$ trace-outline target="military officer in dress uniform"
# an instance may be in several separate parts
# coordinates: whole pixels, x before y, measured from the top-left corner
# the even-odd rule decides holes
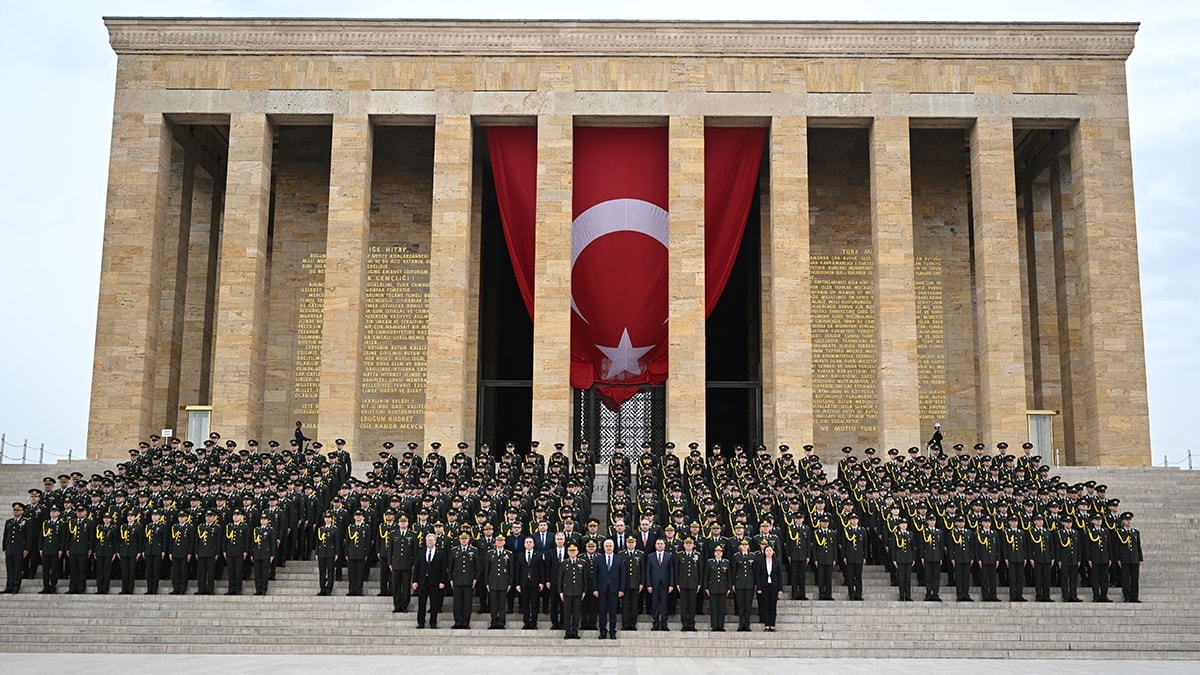
[[[723,632],[728,597],[732,590],[732,567],[730,561],[723,557],[724,547],[718,544],[713,550],[713,558],[707,561],[705,572],[704,588],[706,595],[710,600],[710,627],[713,632]]]
[[[116,550],[120,566],[121,582],[121,589],[120,594],[133,594],[135,582],[137,574],[137,562],[144,557],[143,547],[144,543],[143,527],[137,522],[138,514],[133,510],[129,510],[125,515],[126,522],[122,523],[117,530],[117,539]]]
[[[943,531],[938,524],[938,515],[932,512],[926,516],[926,526],[918,543],[921,559],[924,565],[925,573],[925,601],[941,602],[940,593],[941,568],[945,550]]]
[[[1060,573],[1060,583],[1062,595],[1064,602],[1082,602],[1078,597],[1079,573],[1079,568],[1082,561],[1084,548],[1082,543],[1080,530],[1075,529],[1075,520],[1073,516],[1067,515],[1061,518],[1061,527],[1054,533],[1055,547],[1054,557]]]
[[[624,584],[625,593],[620,599],[622,623],[622,630],[636,631],[640,602],[640,595],[644,588],[644,554],[637,546],[637,537],[630,535],[626,537],[626,548],[618,554],[623,558],[626,577]]]
[[[222,550],[223,533],[220,524],[216,520],[217,514],[215,510],[210,509],[205,512],[205,522],[196,527],[196,544],[197,578],[198,586],[196,595],[215,595],[215,571],[216,561]]]
[[[1091,525],[1086,531],[1087,565],[1089,569],[1094,602],[1105,603],[1112,602],[1108,597],[1109,579],[1107,569],[1111,561],[1111,543],[1109,539],[1109,532],[1103,523],[1103,517],[1099,512],[1091,515]]]
[[[252,532],[252,542],[251,554],[253,561],[255,581],[255,595],[263,595],[267,594],[271,570],[278,541],[275,528],[271,526],[270,516],[264,512],[260,517],[260,524]]]
[[[979,521],[979,529],[975,534],[973,542],[973,558],[979,569],[979,574],[982,598],[983,602],[998,602],[997,591],[999,562],[1001,556],[998,533],[991,528],[991,519],[987,516],[982,516]]]
[[[848,599],[854,601],[862,601],[862,575],[867,549],[867,530],[859,525],[859,513],[855,512],[849,515],[846,526],[840,533],[841,542],[840,557],[843,564],[846,584],[848,593]]]
[[[177,516],[178,522],[172,525],[168,534],[168,550],[167,554],[171,564],[172,595],[183,595],[186,591],[189,579],[188,567],[195,551],[195,529],[188,521],[188,513],[180,510]]]
[[[1121,526],[1115,531],[1116,545],[1116,558],[1121,571],[1122,593],[1124,601],[1132,603],[1139,603],[1139,579],[1140,565],[1143,561],[1143,556],[1139,531],[1132,527],[1133,512],[1125,512],[1120,515]]]
[[[227,595],[240,595],[245,577],[245,564],[249,556],[250,544],[250,526],[245,522],[243,510],[237,509],[232,512],[231,521],[225,527],[222,548],[222,554],[226,562],[227,586]]]
[[[970,594],[970,571],[974,561],[974,533],[965,527],[965,517],[959,513],[954,519],[952,528],[947,533],[947,554],[950,560],[950,569],[955,581],[957,601],[964,602],[972,601]]]
[[[376,555],[378,559],[380,578],[380,590],[377,595],[381,597],[393,596],[392,585],[392,576],[386,552],[390,544],[391,536],[400,529],[395,520],[396,512],[391,509],[383,511],[383,521],[377,526],[378,536],[376,542],[377,548]]]
[[[347,528],[345,544],[346,557],[348,562],[348,596],[362,596],[366,570],[366,560],[372,544],[372,527],[365,522],[365,513],[360,509],[354,512],[353,521]]]
[[[817,529],[813,531],[813,545],[811,549],[812,558],[816,562],[817,570],[816,578],[819,596],[819,600],[832,601],[832,570],[836,561],[838,544],[836,540],[837,533],[829,528],[830,518],[826,513],[818,516]]]
[[[67,524],[60,517],[61,513],[58,505],[51,505],[49,509],[49,517],[41,526],[40,530],[39,547],[42,555],[43,575],[43,590],[39,593],[44,594],[57,593],[57,585],[61,570],[61,562],[64,558],[67,544]]]
[[[1053,533],[1044,527],[1045,519],[1041,513],[1036,513],[1033,517],[1033,523],[1026,534],[1027,551],[1033,567],[1033,585],[1036,593],[1035,602],[1052,602],[1050,594],[1051,569],[1054,562],[1054,547],[1052,539]]]
[[[505,538],[501,535],[494,538],[494,547],[487,555],[484,578],[487,589],[491,620],[488,629],[504,629],[506,624],[506,616],[505,612],[507,595],[512,585],[514,569],[513,562],[513,553],[505,545]]]
[[[792,514],[793,521],[787,527],[787,541],[786,552],[789,563],[789,577],[791,585],[791,599],[796,600],[807,600],[805,585],[811,545],[811,529],[805,522],[805,515],[803,510],[798,510]]]
[[[898,600],[903,601],[911,601],[911,576],[915,555],[915,545],[912,532],[908,530],[908,520],[902,518],[897,522],[895,531],[891,533],[890,549],[895,570],[898,589]]]
[[[749,551],[749,540],[743,538],[739,544],[739,551],[734,554],[732,561],[732,579],[734,592],[735,608],[739,621],[738,632],[748,632],[750,628],[750,610],[755,595],[756,571],[759,555]]]
[[[156,509],[151,511],[150,522],[146,524],[143,540],[144,546],[144,558],[146,565],[147,594],[156,595],[158,591],[158,586],[164,575],[164,566],[167,559],[169,532],[170,528],[162,519],[162,512]]]
[[[414,530],[410,529],[408,516],[401,514],[398,520],[398,529],[391,534],[386,552],[390,576],[392,577],[391,585],[393,601],[393,613],[408,612],[412,590],[411,586],[414,557],[418,543],[418,536]]]
[[[1019,525],[1019,517],[1015,514],[1010,514],[1008,521],[1008,527],[1003,530],[1001,543],[1009,568],[1008,581],[1010,602],[1026,602],[1023,596],[1024,586],[1024,568],[1028,558],[1025,533]]]
[[[101,512],[101,523],[95,527],[94,534],[93,553],[95,558],[96,570],[97,594],[108,594],[111,580],[113,563],[117,556],[117,533],[118,527],[113,521],[113,512],[106,508]]]
[[[475,548],[471,545],[470,534],[464,531],[459,536],[459,545],[452,550],[450,565],[450,583],[452,591],[452,607],[454,618],[452,629],[469,629],[472,605],[475,587],[482,573],[481,560]]]
[[[12,507],[13,516],[5,522],[3,534],[3,546],[6,564],[6,584],[4,594],[19,593],[25,565],[31,548],[29,529],[29,522],[24,515],[25,505],[19,502],[13,502]]]
[[[557,578],[554,582],[554,587],[558,590],[562,607],[562,623],[565,630],[564,639],[580,639],[579,631],[581,619],[582,600],[591,589],[591,577],[588,565],[578,557],[578,546],[572,543],[567,548],[567,558],[557,568]]]
[[[697,609],[697,594],[702,584],[704,572],[704,561],[699,553],[695,549],[695,540],[689,535],[683,539],[683,550],[675,555],[675,579],[679,592],[679,611],[682,625],[681,630],[685,632],[696,632],[695,622]]]
[[[94,535],[94,527],[86,508],[82,505],[77,509],[75,517],[67,520],[67,553],[69,572],[69,585],[68,594],[81,594],[85,592],[88,573],[88,563],[92,553],[92,547]]]

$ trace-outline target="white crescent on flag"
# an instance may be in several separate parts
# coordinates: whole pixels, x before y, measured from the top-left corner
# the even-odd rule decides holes
[[[587,209],[573,221],[572,254],[571,265],[572,269],[581,253],[593,242],[608,234],[624,231],[641,233],[656,240],[665,248],[669,248],[669,212],[653,204],[639,199],[619,198],[602,202]],[[572,297],[571,303],[572,309],[582,320],[587,321]]]

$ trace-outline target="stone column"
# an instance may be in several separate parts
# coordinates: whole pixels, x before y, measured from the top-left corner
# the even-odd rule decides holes
[[[470,439],[474,432],[473,421],[466,416],[475,395],[466,351],[470,326],[468,315],[470,284],[472,204],[472,160],[473,132],[470,115],[438,115],[435,122],[427,352],[424,445],[439,441],[446,448],[454,448],[459,440]]]
[[[231,116],[225,209],[220,247],[220,262],[213,370],[212,429],[225,437],[243,441],[258,433],[261,420],[264,349],[263,343],[265,310],[264,290],[268,252],[267,237],[271,189],[273,126],[262,113],[236,113]]]
[[[1025,362],[1020,267],[1020,244],[1017,217],[1012,119],[1006,118],[978,118],[970,133],[970,150],[976,297],[976,342],[978,358],[979,417],[982,440],[992,451],[1001,440],[1014,449],[1028,439]]]
[[[555,442],[571,443],[572,437],[573,403],[570,381],[570,365],[572,212],[573,160],[573,119],[571,115],[556,114],[538,116],[538,167],[536,212],[533,339],[532,440],[540,440],[542,453],[548,453]]]
[[[807,121],[806,117],[778,116],[773,118],[770,139],[770,198],[768,239],[770,268],[769,287],[767,295],[769,324],[764,327],[764,407],[772,412],[763,416],[772,423],[763,431],[766,442],[774,454],[779,443],[786,443],[796,448],[811,441],[813,432],[813,390],[809,208]]]
[[[366,263],[369,242],[373,146],[373,134],[370,120],[366,114],[340,114],[334,116],[332,130],[330,182],[320,353],[321,357],[317,430],[326,443],[340,437],[346,439],[348,448],[359,456],[364,454],[359,442]]]
[[[152,419],[160,321],[163,246],[167,228],[177,224],[168,222],[168,188],[170,181],[172,146],[170,126],[161,114],[116,113],[113,120],[102,261],[88,435],[89,455],[99,458],[120,457],[140,439],[157,430]]]
[[[878,381],[879,421],[879,442],[884,450],[893,447],[903,449],[921,443],[916,312],[909,119],[903,117],[875,117],[871,132],[870,151],[872,241],[876,262],[876,294],[875,303],[880,371]]]
[[[1146,378],[1129,129],[1127,116],[1107,119],[1082,119],[1072,128],[1070,144],[1077,265],[1077,301],[1080,306],[1081,351],[1072,380],[1083,409],[1076,407],[1075,460],[1077,464],[1141,466],[1151,464]]]
[[[705,294],[704,161],[704,118],[700,116],[671,116],[669,122],[669,296],[668,303],[669,339],[669,378],[667,382],[667,438],[681,447],[692,441],[706,443],[706,317]]]

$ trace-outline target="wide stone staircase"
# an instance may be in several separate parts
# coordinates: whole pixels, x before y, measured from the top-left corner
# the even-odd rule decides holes
[[[899,602],[881,567],[867,568],[863,603],[851,603],[839,586],[830,602],[780,600],[777,632],[732,633],[707,631],[707,616],[698,618],[699,633],[679,633],[677,616],[669,633],[650,632],[644,615],[638,632],[621,632],[618,641],[596,641],[594,633],[565,644],[543,614],[538,631],[521,631],[519,616],[510,614],[507,631],[486,631],[487,617],[475,614],[471,630],[453,630],[448,597],[438,631],[415,629],[415,612],[392,615],[390,598],[378,598],[378,572],[373,572],[364,597],[345,597],[345,582],[338,583],[333,597],[317,597],[316,562],[292,562],[279,570],[267,596],[223,596],[224,582],[218,582],[218,596],[169,596],[169,582],[153,597],[144,596],[139,581],[136,595],[64,595],[65,580],[58,595],[39,595],[41,580],[26,580],[20,595],[0,595],[0,652],[525,655],[569,648],[572,654],[639,656],[670,657],[828,657],[1200,659],[1200,472],[1160,469],[1073,467],[1055,470],[1068,482],[1094,479],[1109,484],[1109,494],[1122,499],[1122,509],[1136,512],[1146,558],[1141,575],[1141,605],[1121,603],[1119,589],[1111,590],[1112,604],[1092,604],[1089,591],[1081,588],[1079,604],[1052,603],[979,603],[954,602],[952,598],[944,603]],[[5,508],[46,475],[62,473],[60,466],[0,466],[0,490]],[[99,462],[75,462],[69,467],[89,473],[109,466]]]

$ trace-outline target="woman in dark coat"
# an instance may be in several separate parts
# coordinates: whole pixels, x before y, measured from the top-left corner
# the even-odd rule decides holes
[[[785,581],[785,567],[775,555],[774,546],[767,545],[762,551],[763,556],[758,562],[756,569],[756,592],[759,608],[759,617],[764,626],[764,631],[775,632],[776,613],[778,598]]]

